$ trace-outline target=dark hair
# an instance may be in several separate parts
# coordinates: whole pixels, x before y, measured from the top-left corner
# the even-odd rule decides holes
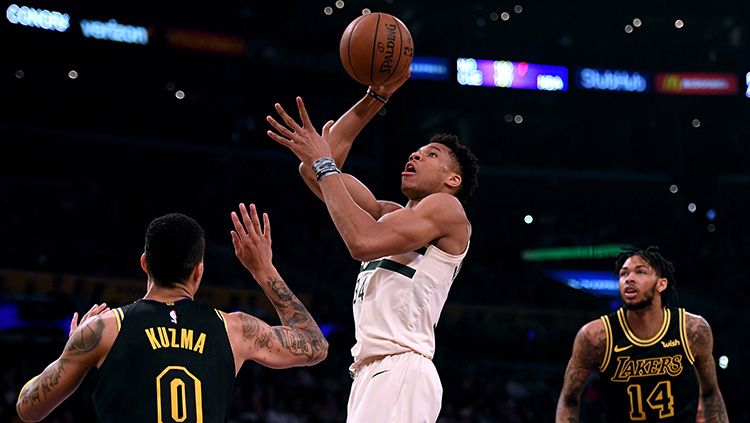
[[[657,246],[650,246],[645,249],[633,248],[623,248],[616,258],[616,265],[615,272],[618,273],[627,259],[633,256],[638,256],[642,258],[650,264],[655,269],[657,276],[667,279],[668,283],[666,290],[661,293],[662,304],[666,306],[675,306],[679,298],[676,289],[676,282],[674,276],[675,269],[673,263],[662,256]]]
[[[149,274],[157,285],[167,287],[172,287],[176,284],[187,279],[203,257],[205,246],[204,231],[194,219],[179,213],[172,213],[154,219],[147,228],[145,239],[145,258]]]
[[[477,157],[472,153],[468,147],[460,143],[459,139],[456,135],[444,133],[433,135],[429,143],[438,143],[447,146],[451,151],[457,162],[462,179],[461,185],[455,195],[464,204],[478,186],[478,181],[479,165]]]

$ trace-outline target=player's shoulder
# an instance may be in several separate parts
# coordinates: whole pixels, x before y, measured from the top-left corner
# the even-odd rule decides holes
[[[701,336],[710,335],[711,330],[708,322],[703,316],[692,313],[685,311],[685,328],[687,333],[689,337],[696,335]]]
[[[605,325],[602,319],[595,319],[583,325],[578,332],[578,336],[584,338],[588,340],[598,340],[599,338],[606,339],[606,330]]]
[[[231,313],[220,312],[225,318],[227,323],[227,327],[230,332],[234,332],[241,333],[245,339],[255,335],[258,331],[261,324],[261,320],[247,313],[241,311],[229,312]]]
[[[433,193],[421,200],[418,206],[419,207],[424,210],[428,210],[432,212],[438,212],[442,215],[466,219],[466,214],[462,203],[454,195],[446,193]]]

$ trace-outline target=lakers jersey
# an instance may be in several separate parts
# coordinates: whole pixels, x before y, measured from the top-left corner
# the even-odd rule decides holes
[[[607,407],[607,422],[650,422],[655,421],[682,422],[695,423],[698,403],[699,389],[693,364],[694,358],[689,347],[685,322],[685,310],[681,308],[663,308],[664,317],[662,326],[656,335],[649,339],[639,339],[628,326],[623,308],[602,318],[607,335],[605,356],[600,368]]]
[[[410,252],[362,263],[355,288],[353,302],[356,343],[351,351],[354,359],[353,369],[362,361],[372,357],[414,351],[428,358],[433,358],[435,347],[434,330],[454,279],[468,250],[469,245],[461,255],[451,255],[431,245],[421,251]]]
[[[99,422],[142,422],[183,423],[224,422],[227,416],[235,375],[234,360],[223,315],[215,309],[187,299],[173,303],[164,303],[148,300],[140,300],[125,307],[114,309],[118,327],[118,335],[98,372],[93,398],[94,407]]]

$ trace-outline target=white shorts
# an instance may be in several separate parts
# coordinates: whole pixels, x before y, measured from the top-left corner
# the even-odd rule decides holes
[[[442,386],[436,369],[432,361],[417,353],[407,352],[399,354],[387,356],[382,359],[366,364],[355,373],[348,403],[347,423],[433,423],[437,420],[441,406],[442,394]]]

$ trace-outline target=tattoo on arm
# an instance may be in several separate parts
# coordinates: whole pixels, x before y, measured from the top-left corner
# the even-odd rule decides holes
[[[580,397],[585,387],[591,373],[598,366],[605,354],[606,342],[606,332],[603,326],[595,331],[588,332],[584,326],[576,337],[571,358],[566,369],[563,386],[558,403],[557,412],[557,422],[578,422],[579,416]]]
[[[327,351],[327,343],[318,326],[303,304],[291,291],[282,279],[269,278],[265,290],[270,300],[277,312],[283,326],[270,328],[272,333],[259,333],[256,323],[254,335],[256,348],[271,348],[272,336],[276,338],[285,350],[296,356],[305,356],[310,361],[314,361]],[[251,332],[250,328],[246,328],[245,333]]]
[[[695,360],[694,366],[699,380],[701,397],[703,404],[703,411],[706,422],[728,422],[728,416],[725,404],[721,393],[718,384],[714,359],[712,352],[713,346],[713,338],[709,324],[705,319],[699,316],[687,316],[687,329],[691,352],[693,353]]]
[[[76,355],[80,355],[91,351],[98,345],[101,339],[104,327],[104,324],[100,316],[98,315],[93,317],[91,322],[73,333],[73,334],[66,344],[65,351]]]
[[[21,403],[24,405],[30,404],[32,407],[42,401],[42,394],[45,399],[55,386],[60,383],[62,376],[65,372],[65,365],[69,363],[69,360],[60,358],[47,367],[39,376],[28,385],[21,395]]]

